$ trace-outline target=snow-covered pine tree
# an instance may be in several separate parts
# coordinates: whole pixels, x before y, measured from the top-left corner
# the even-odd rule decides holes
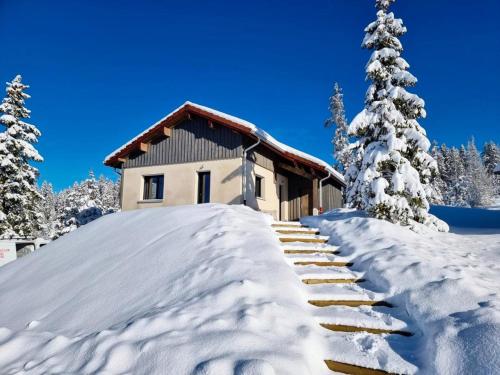
[[[30,111],[24,106],[25,102],[30,96],[23,91],[29,87],[22,83],[22,78],[19,74],[12,81],[7,83],[6,96],[0,105],[0,123],[5,127],[5,131],[0,134],[0,214],[0,237],[9,237],[18,236],[22,237],[35,236],[40,229],[41,219],[37,209],[40,199],[36,184],[39,171],[29,163],[34,162],[41,162],[43,159],[33,145],[37,142],[41,133],[35,126],[24,121],[30,117]]]
[[[479,153],[475,144],[474,137],[468,143],[466,153],[466,173],[468,185],[468,202],[471,207],[479,207],[488,205],[492,203],[493,193],[493,183],[483,164]]]
[[[500,148],[492,141],[484,143],[483,150],[481,154],[482,159],[487,172],[489,175],[493,175],[496,165],[500,163]]]
[[[336,162],[334,166],[337,171],[344,173],[349,166],[349,159],[350,155],[347,149],[349,144],[347,132],[348,130],[348,123],[345,114],[345,110],[343,100],[343,93],[341,88],[338,83],[335,83],[334,88],[333,95],[330,97],[329,108],[331,115],[325,122],[325,127],[329,128],[335,126],[334,136],[332,140],[333,148],[333,152]]]
[[[101,204],[101,208],[104,214],[112,213],[119,210],[119,182],[115,182],[103,176],[100,176],[98,183]]]
[[[443,204],[444,202],[443,196],[447,190],[447,186],[443,178],[446,173],[446,166],[444,160],[444,156],[440,147],[439,148],[435,141],[431,152],[432,157],[436,160],[438,168],[438,172],[431,184],[433,191],[432,197],[430,198],[430,202],[434,204]]]
[[[500,147],[494,142],[491,141],[484,144],[482,155],[483,163],[486,169],[487,174],[489,175],[493,183],[493,191],[495,195],[500,195],[500,175],[494,174],[494,171],[497,165],[500,165]]]
[[[39,211],[41,218],[41,229],[39,235],[44,238],[49,239],[53,238],[55,231],[55,227],[57,216],[57,195],[54,193],[52,184],[48,183],[48,182],[44,180],[39,190],[39,192],[42,198],[39,207]]]
[[[365,28],[366,35],[362,44],[364,48],[374,50],[366,68],[367,78],[372,82],[366,94],[365,108],[352,122],[349,127],[349,135],[358,139],[357,153],[363,155],[362,160],[359,164],[353,163],[346,174],[348,183],[347,198],[348,204],[365,210],[374,217],[388,220],[395,223],[408,224],[413,220],[446,231],[447,225],[428,213],[429,207],[428,201],[432,194],[430,184],[437,171],[436,161],[428,154],[430,143],[423,128],[419,124],[417,120],[426,116],[423,100],[416,95],[408,92],[406,88],[416,85],[417,79],[408,71],[409,65],[401,56],[403,48],[398,38],[406,33],[406,28],[401,19],[397,19],[387,10],[394,0],[376,0],[377,19]]]
[[[453,147],[445,153],[446,177],[447,191],[444,195],[444,203],[447,205],[463,207],[468,206],[468,182],[465,170],[465,164],[460,152],[457,148]]]

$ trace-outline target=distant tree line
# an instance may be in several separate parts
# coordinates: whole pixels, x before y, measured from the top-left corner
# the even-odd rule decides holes
[[[25,106],[25,100],[31,98],[25,91],[29,86],[22,83],[22,77],[18,74],[6,87],[6,96],[0,105],[0,145],[0,238],[17,238],[40,237],[55,239],[105,214],[117,211],[119,207],[119,183],[102,176],[97,180],[91,171],[88,178],[58,193],[54,192],[51,183],[44,182],[41,187],[37,187],[38,169],[33,166],[33,162],[42,162],[43,158],[35,148],[41,133],[36,126],[27,122],[30,117],[30,112]]]
[[[87,179],[80,182],[75,182],[72,186],[57,193],[53,191],[52,185],[44,180],[39,190],[42,200],[39,211],[41,219],[40,231],[37,236],[49,239],[55,239],[80,227],[106,214],[112,213],[119,210],[119,183],[101,175],[97,180],[91,170]]]
[[[434,179],[432,185],[435,192],[432,202],[436,204],[442,204],[454,206],[473,207],[478,207],[491,205],[496,196],[500,195],[500,176],[494,174],[495,167],[500,161],[500,146],[491,141],[484,144],[482,152],[478,151],[474,139],[471,139],[466,146],[462,145],[458,148],[454,147],[448,148],[444,143],[440,146],[434,144],[431,154],[437,162],[439,172]]]

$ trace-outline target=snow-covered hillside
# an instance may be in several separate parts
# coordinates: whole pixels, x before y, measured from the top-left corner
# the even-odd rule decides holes
[[[385,221],[369,218],[357,211],[349,210],[336,210],[319,217],[309,217],[302,221],[308,225],[319,228],[322,234],[331,236],[331,242],[340,246],[339,250],[354,263],[353,271],[359,271],[367,282],[362,285],[368,289],[387,295],[387,300],[395,305],[394,314],[407,323],[414,336],[403,341],[407,344],[403,347],[400,341],[388,339],[389,344],[408,361],[418,366],[420,374],[500,374],[500,211],[444,207],[434,207],[432,212],[450,223],[452,233],[439,233],[417,224],[414,231]],[[365,333],[351,335],[351,339],[361,343],[365,335],[366,347],[361,349],[384,364],[383,338],[370,338]]]
[[[301,282],[284,260],[279,243],[269,224],[270,217],[239,206],[201,205],[183,207],[151,209],[119,213],[103,217],[63,237],[34,253],[0,268],[0,374],[91,374],[172,374],[179,375],[322,374],[325,370],[319,327],[310,314]]]
[[[394,369],[407,373],[430,374],[500,374],[500,299],[498,295],[500,276],[500,211],[435,208],[434,213],[451,222],[453,233],[438,233],[418,224],[414,230],[371,218],[351,210],[337,210],[318,217],[305,218],[304,222],[330,236],[330,242],[339,246],[342,257],[333,256],[332,260],[353,261],[352,269],[328,269],[341,275],[352,274],[366,280],[360,285],[338,284],[330,286],[336,293],[350,295],[360,291],[379,296],[395,306],[390,312],[381,308],[326,308],[322,310],[307,304],[310,293],[322,288],[301,283],[270,225],[270,217],[241,206],[200,205],[131,211],[105,216],[63,237],[34,253],[0,268],[0,374],[164,374],[187,375],[329,375],[323,360],[331,357],[355,364]],[[331,332],[320,327],[317,319],[363,324],[400,327],[415,334],[411,337],[357,333]],[[402,356],[401,368],[392,353]],[[335,338],[333,348],[326,337]],[[452,227],[458,220],[462,227]],[[376,321],[383,316],[390,320]]]

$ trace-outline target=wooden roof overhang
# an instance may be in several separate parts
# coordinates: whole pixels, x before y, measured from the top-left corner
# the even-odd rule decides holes
[[[108,166],[119,168],[130,153],[140,151],[147,152],[146,145],[156,138],[164,136],[170,136],[172,128],[184,120],[189,119],[193,116],[198,116],[207,119],[211,125],[219,124],[239,132],[256,140],[260,138],[262,145],[286,159],[295,165],[300,164],[311,169],[313,175],[319,172],[322,177],[328,175],[328,170],[323,166],[319,164],[295,154],[281,149],[254,134],[251,129],[227,118],[210,112],[189,104],[185,104],[179,109],[160,121],[155,125],[109,157],[104,164]],[[337,180],[333,174],[332,179]],[[344,184],[343,180],[338,182]]]

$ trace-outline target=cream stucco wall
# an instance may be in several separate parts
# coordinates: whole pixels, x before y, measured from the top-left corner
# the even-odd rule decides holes
[[[198,172],[210,171],[211,176],[210,203],[242,204],[241,190],[242,184],[242,173],[241,158],[231,159],[188,163],[142,167],[123,169],[122,210],[129,210],[141,208],[191,204],[197,204]],[[282,185],[282,220],[288,220],[288,181],[286,177],[248,161],[247,168],[247,205],[257,210],[272,214],[276,220],[279,215],[279,186]],[[160,200],[143,200],[144,176],[164,174],[164,198]],[[255,183],[257,175],[263,177],[263,197],[258,199],[255,195]]]
[[[188,163],[132,168],[123,169],[122,210],[130,210],[139,208],[191,204],[197,203],[198,172],[210,171],[211,177],[210,202],[216,203],[237,204],[242,203],[241,194],[241,186],[242,182],[241,173],[241,158],[231,159]],[[143,201],[144,176],[164,174],[164,200]]]
[[[272,214],[275,219],[279,219],[279,186],[282,185],[282,202],[281,206],[282,214],[281,220],[288,220],[288,179],[284,176],[275,173],[252,162],[248,162],[247,171],[247,205],[255,209]],[[257,198],[255,195],[255,186],[256,176],[259,176],[263,178],[263,194],[262,198]]]

